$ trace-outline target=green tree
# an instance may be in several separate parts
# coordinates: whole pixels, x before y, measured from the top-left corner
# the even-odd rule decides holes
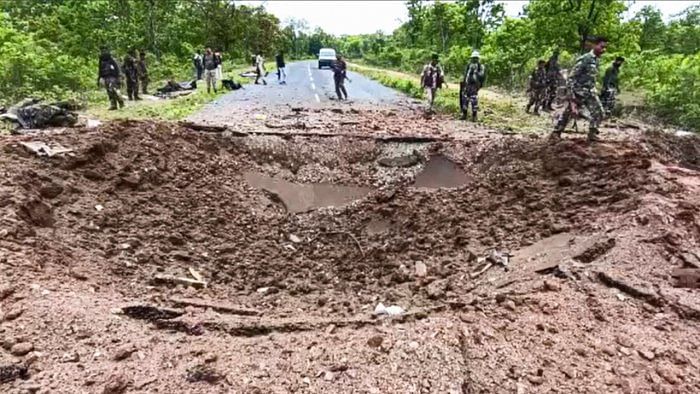
[[[639,39],[639,45],[642,50],[656,49],[662,47],[665,40],[666,27],[663,21],[661,12],[657,9],[651,6],[645,6],[635,16],[634,20],[639,22],[641,26],[641,33]]]

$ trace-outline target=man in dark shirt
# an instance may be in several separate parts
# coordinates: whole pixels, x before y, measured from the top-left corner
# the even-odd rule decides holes
[[[120,80],[120,69],[118,64],[112,56],[107,48],[103,47],[99,56],[98,77],[98,88],[101,82],[104,84],[110,101],[110,110],[116,110],[118,105],[123,108],[124,104],[119,92]]]
[[[618,81],[618,75],[621,66],[626,60],[622,57],[617,57],[611,66],[606,71],[604,76],[602,90],[601,88],[600,100],[606,115],[610,115],[615,106],[616,94],[620,92]]]
[[[336,60],[331,67],[333,71],[334,75],[333,75],[335,86],[335,90],[339,101],[346,100],[348,97],[346,89],[344,85],[344,80],[347,79],[347,66],[341,54],[336,54]]]
[[[280,84],[286,84],[286,70],[283,52],[279,51],[275,58],[278,71],[277,70],[278,76],[278,80]]]
[[[135,57],[135,52],[132,48],[125,57],[123,67],[123,71],[126,79],[127,95],[130,100],[140,100],[140,97],[138,96],[139,80],[139,74],[138,70],[137,61]]]

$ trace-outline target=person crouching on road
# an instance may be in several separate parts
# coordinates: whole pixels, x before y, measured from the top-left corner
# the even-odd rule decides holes
[[[348,95],[344,83],[345,79],[347,79],[347,65],[340,53],[338,54],[336,56],[336,61],[332,65],[333,75],[335,87],[336,94],[339,101],[346,100],[348,99]]]
[[[205,71],[205,78],[207,89],[207,93],[210,93],[212,87],[215,94],[217,92],[216,85],[217,63],[217,59],[210,48],[206,48],[205,53],[203,60],[203,63]]]
[[[264,59],[262,56],[261,52],[258,52],[255,58],[255,65],[256,75],[255,84],[259,84],[259,81],[262,80],[263,84],[267,86],[267,83],[265,79],[265,72]]]
[[[427,95],[429,107],[428,106],[428,111],[432,112],[437,91],[437,89],[441,88],[444,81],[444,76],[442,68],[439,62],[439,58],[437,54],[433,54],[430,63],[424,66],[421,76],[421,87],[425,89]]]
[[[98,78],[98,88],[101,82],[103,83],[110,101],[110,110],[115,110],[119,107],[124,108],[124,102],[120,95],[119,88],[121,83],[120,78],[120,69],[117,62],[106,47],[102,47],[100,57],[99,55]]]

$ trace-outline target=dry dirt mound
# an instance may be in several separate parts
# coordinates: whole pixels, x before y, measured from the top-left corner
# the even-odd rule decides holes
[[[42,140],[74,149],[68,154],[43,159],[25,151],[16,138],[2,139],[0,202],[0,263],[3,271],[0,376],[7,388],[67,392],[113,390],[180,392],[256,392],[346,392],[354,389],[370,392],[541,392],[699,391],[697,323],[700,313],[697,290],[674,286],[675,268],[698,269],[700,234],[697,161],[698,139],[658,135],[592,146],[576,139],[550,144],[536,138],[506,137],[413,144],[333,137],[239,137],[197,132],[174,124],[125,122],[108,124],[98,130],[42,136]],[[388,320],[371,315],[377,303],[401,306],[408,313]],[[425,188],[442,184],[451,188]]]

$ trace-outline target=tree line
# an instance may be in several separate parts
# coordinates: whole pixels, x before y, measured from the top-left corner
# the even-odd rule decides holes
[[[696,88],[700,71],[700,6],[691,6],[666,24],[657,8],[645,7],[630,20],[622,20],[628,3],[621,0],[531,0],[518,18],[505,17],[503,5],[493,0],[462,0],[450,1],[406,0],[408,19],[394,32],[334,37],[318,28],[312,30],[304,20],[281,21],[262,7],[253,7],[230,0],[0,0],[0,105],[32,95],[61,98],[93,88],[99,50],[104,44],[120,57],[130,48],[147,50],[153,80],[172,77],[187,78],[193,53],[206,47],[221,50],[225,61],[247,62],[259,50],[269,58],[281,49],[290,58],[312,57],[323,47],[334,47],[349,58],[375,65],[417,73],[434,53],[438,53],[448,76],[457,77],[462,72],[472,50],[480,50],[483,62],[488,65],[487,84],[513,89],[523,89],[528,74],[538,59],[547,58],[556,47],[561,50],[560,62],[566,68],[582,51],[586,35],[604,35],[610,40],[609,53],[603,60],[609,63],[617,54],[627,58],[621,77],[622,85],[643,91],[651,108],[685,126],[700,128],[700,90]]]

